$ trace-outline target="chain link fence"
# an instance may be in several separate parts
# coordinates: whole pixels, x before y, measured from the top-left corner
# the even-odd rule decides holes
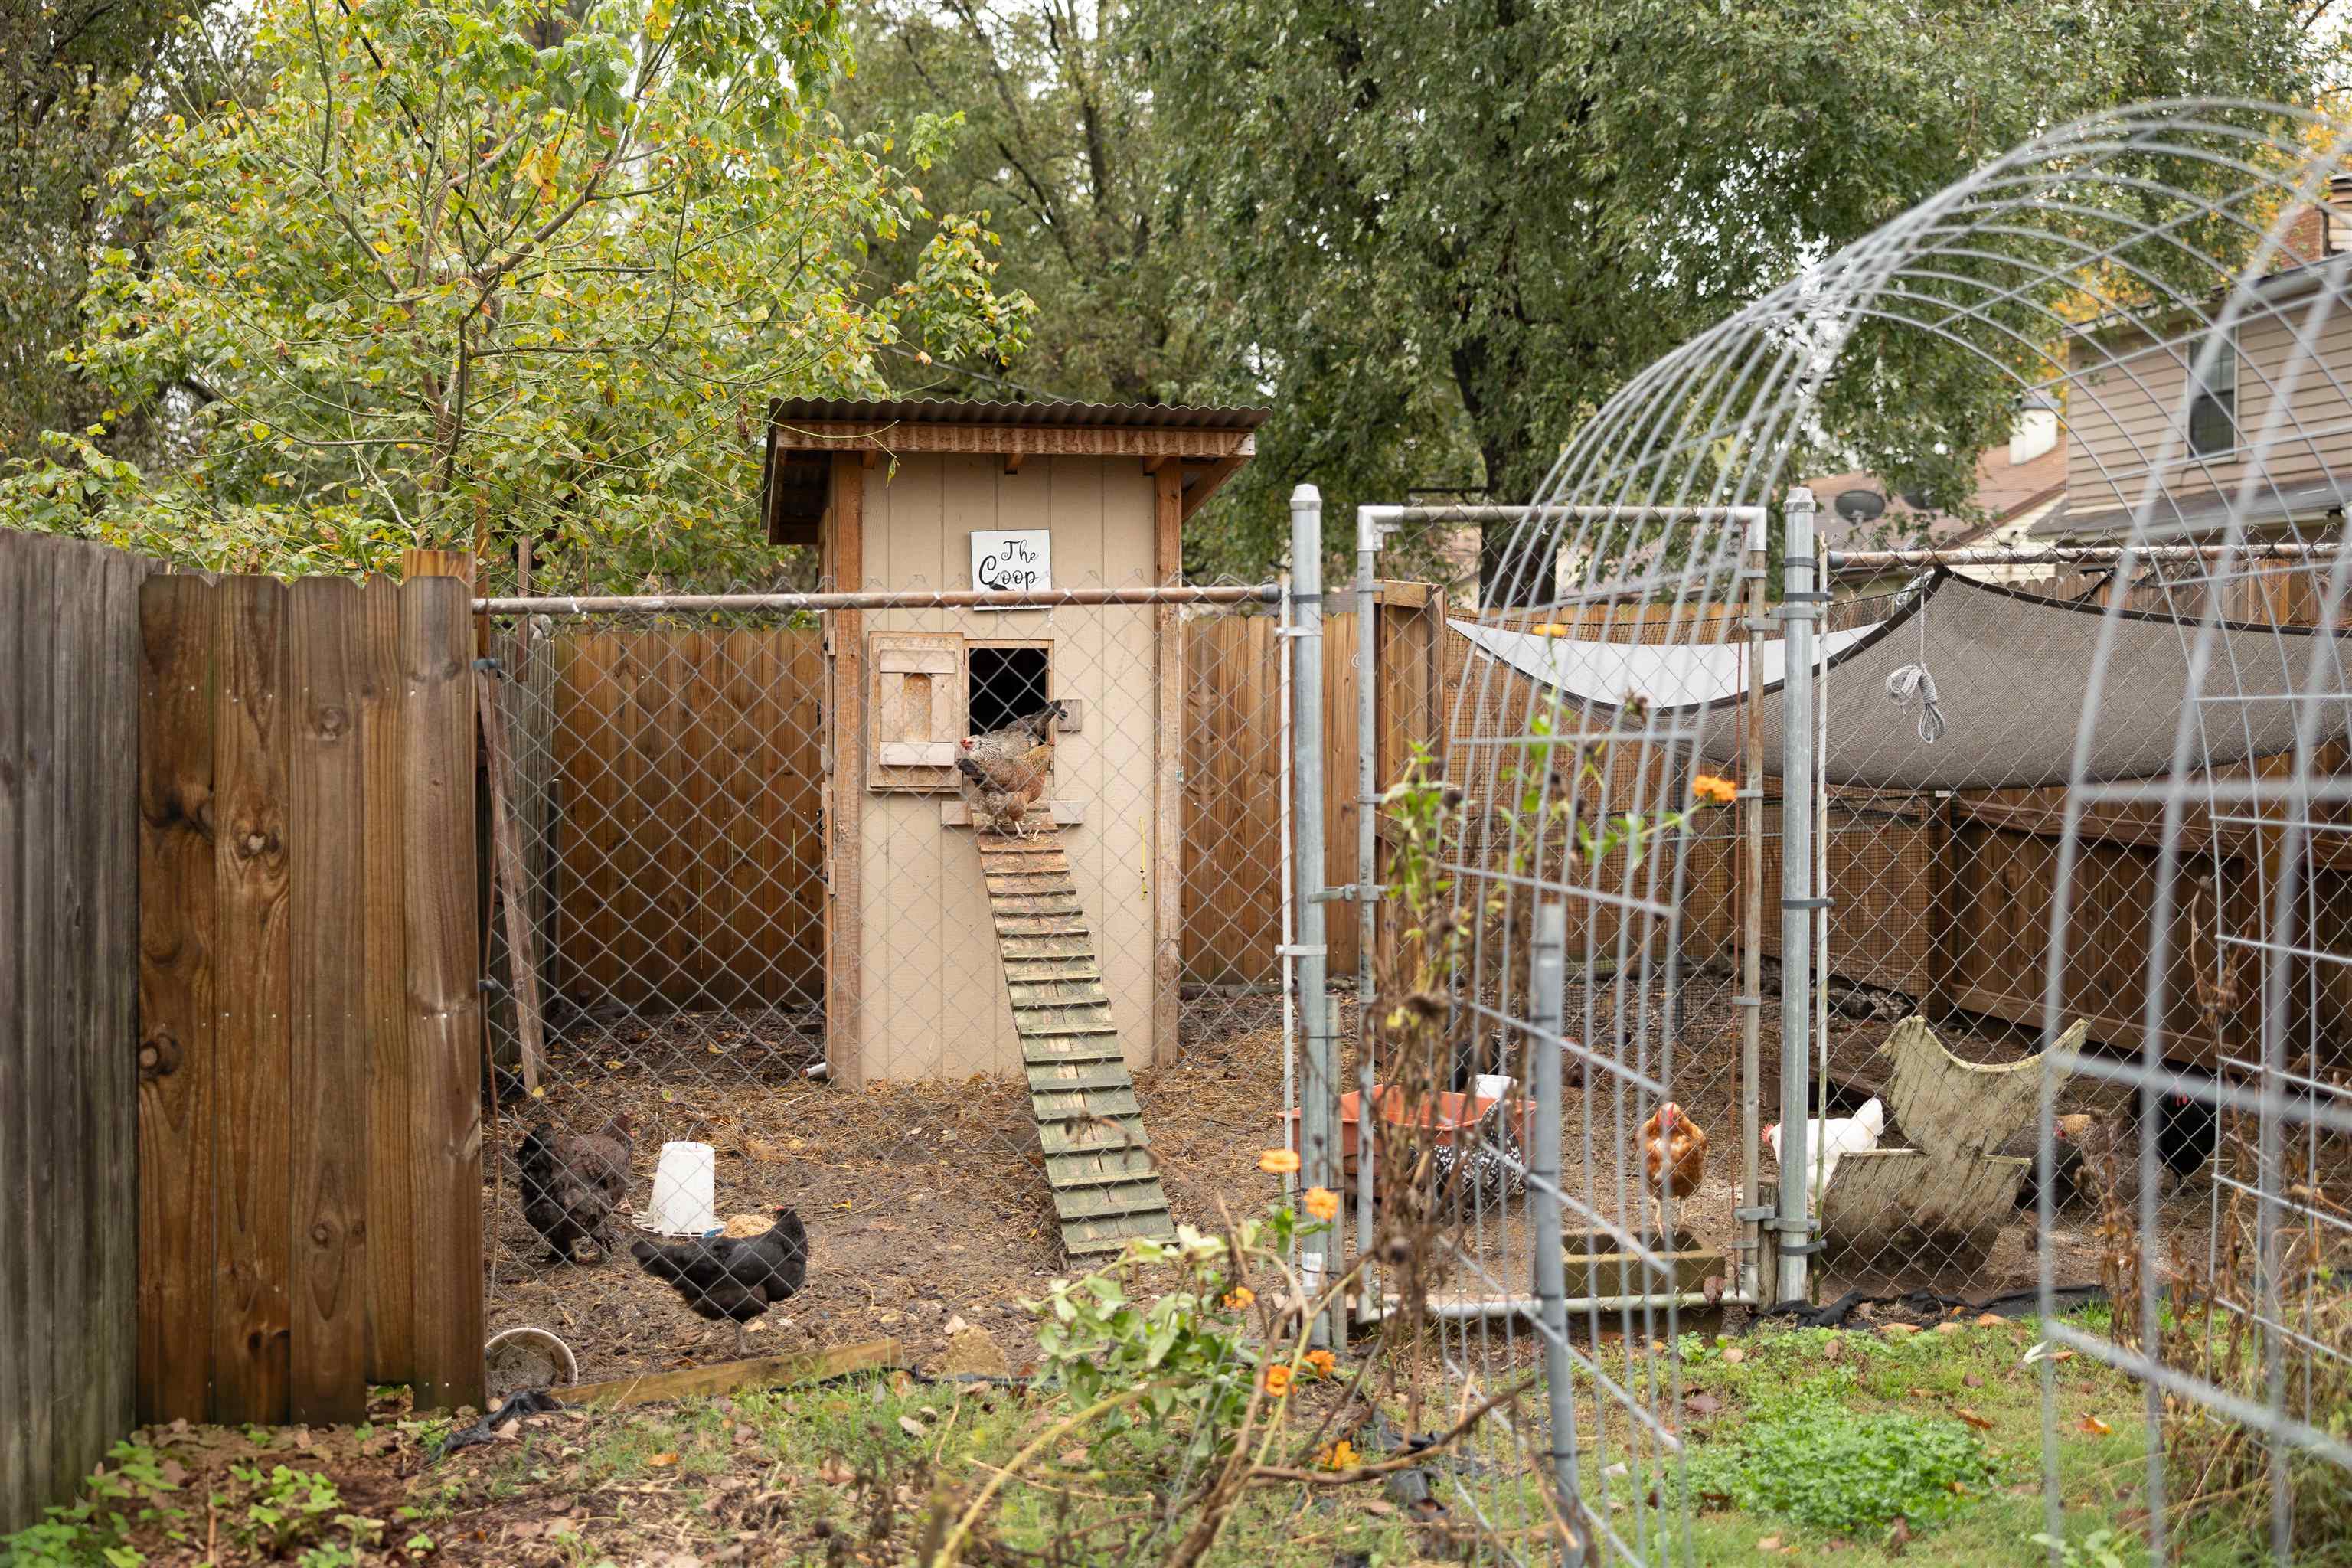
[[[492,1049],[502,1089],[494,1137],[501,1154],[486,1196],[493,1346],[502,1330],[545,1331],[592,1380],[733,1354],[738,1317],[764,1353],[896,1334],[919,1353],[942,1352],[961,1327],[988,1329],[1003,1345],[1024,1342],[1022,1309],[1068,1257],[1008,991],[1009,931],[1029,926],[1083,933],[1040,938],[1016,976],[1098,997],[1118,1048],[1099,1057],[1105,1083],[1127,1078],[1170,1204],[1179,1216],[1212,1221],[1219,1199],[1255,1202],[1254,1164],[1234,1152],[1280,1141],[1283,710],[1279,641],[1261,594],[1234,603],[1063,605],[1004,612],[949,605],[919,585],[875,599],[856,632],[863,669],[861,776],[840,777],[832,721],[848,609],[665,611],[654,602],[576,614],[485,617],[493,848],[484,870]],[[1024,879],[983,876],[971,815],[985,812],[955,766],[964,738],[1029,727],[1054,707],[1050,761],[1025,829],[1057,836],[1069,900],[1049,928]],[[793,1210],[808,1238],[801,1258],[751,1266],[764,1279],[713,1284],[659,1276],[711,1271],[709,1229],[749,1242]],[[1165,617],[1177,733],[1158,704],[1154,627]],[[551,1352],[537,1332],[514,1335],[515,1378]],[[855,1082],[828,1020],[856,1020]],[[856,896],[855,950],[845,949],[837,900]],[[1174,791],[1177,838],[1162,843],[1160,791]],[[855,816],[856,865],[828,814]],[[1177,875],[1174,900],[1160,897],[1165,868]]]

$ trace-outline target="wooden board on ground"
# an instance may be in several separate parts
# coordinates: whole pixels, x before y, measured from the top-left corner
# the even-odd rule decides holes
[[[1142,1130],[1139,1106],[1100,977],[1101,968],[1057,829],[1042,826],[1033,815],[1024,838],[983,832],[975,835],[1013,1015],[1066,1252],[1072,1258],[1117,1251],[1132,1237],[1173,1239],[1173,1221]]]
[[[820,1382],[862,1371],[898,1369],[907,1365],[902,1344],[896,1339],[883,1339],[803,1354],[744,1360],[566,1387],[553,1392],[564,1405],[578,1407],[617,1409],[694,1396],[715,1396],[750,1388],[780,1388]]]

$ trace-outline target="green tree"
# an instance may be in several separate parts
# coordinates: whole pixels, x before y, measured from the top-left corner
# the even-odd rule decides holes
[[[770,396],[879,391],[881,352],[1010,354],[1021,346],[1030,305],[992,287],[995,261],[976,223],[931,217],[893,154],[920,168],[947,123],[927,115],[898,146],[880,132],[845,140],[821,104],[843,56],[832,0],[604,0],[549,10],[500,0],[260,0],[251,17],[255,92],[147,131],[116,179],[117,201],[168,210],[170,225],[144,254],[113,245],[96,255],[76,364],[110,393],[117,415],[160,405],[186,425],[191,456],[166,473],[141,473],[96,440],[58,436],[56,460],[17,472],[0,497],[0,514],[220,566],[287,572],[364,570],[411,544],[499,543],[526,530],[567,575],[615,579],[752,567],[759,431]],[[866,261],[872,245],[919,232],[900,275],[878,278]]]
[[[1216,384],[1202,318],[1213,310],[1190,292],[1186,252],[1191,199],[1176,174],[1174,151],[1157,126],[1132,7],[1121,1],[892,0],[862,11],[854,34],[857,69],[837,92],[835,106],[850,125],[898,123],[944,103],[961,110],[963,128],[940,152],[924,184],[929,197],[949,210],[985,213],[1004,242],[1004,282],[1047,302],[1016,375],[1020,386],[1089,400],[1179,402]],[[901,362],[898,378],[908,387],[938,384],[983,396],[1019,396],[992,364],[960,376]]]
[[[159,55],[169,57],[179,23],[205,0],[20,0],[0,10],[0,193],[5,193],[8,222],[0,231],[0,460],[31,455],[44,429],[89,426],[107,405],[105,395],[53,356],[79,335],[79,301],[87,282],[86,256],[94,243],[137,248],[152,237],[152,213],[135,205],[110,211],[104,194],[107,174],[128,153],[141,114],[152,111],[146,81]]]
[[[1222,353],[1269,385],[1279,413],[1223,508],[1217,546],[1237,568],[1265,563],[1280,549],[1280,494],[1302,479],[1321,482],[1337,528],[1357,500],[1394,499],[1412,475],[1433,419],[1456,422],[1476,470],[1464,481],[1496,501],[1528,500],[1567,436],[1641,366],[1795,274],[1803,261],[1859,235],[2039,132],[2099,107],[2177,95],[2306,100],[2312,89],[2311,6],[2268,0],[1738,0],[1723,5],[1636,0],[1139,0],[1135,26],[1156,38],[1150,83],[1166,133],[1186,148],[1171,176],[1193,191],[1200,294],[1219,299]],[[1853,378],[1836,437],[1846,454],[1948,505],[1965,490],[1968,457],[2005,432],[2008,392],[1955,351],[1886,340],[1877,374]]]

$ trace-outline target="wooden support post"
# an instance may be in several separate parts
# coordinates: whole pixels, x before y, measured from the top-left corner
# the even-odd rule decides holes
[[[849,1089],[862,1088],[865,1080],[860,1026],[860,993],[863,942],[861,852],[865,663],[863,611],[828,611],[826,626],[830,669],[825,721],[827,776],[824,799],[826,828],[825,1002],[826,1058],[832,1080]],[[863,514],[866,461],[857,454],[841,453],[834,457],[832,501],[823,531],[824,574],[838,590],[855,591],[864,588]]]
[[[503,910],[523,1084],[527,1092],[537,1092],[543,1070],[544,1041],[536,949],[530,917],[530,896],[512,813],[512,769],[499,703],[498,677],[488,668],[477,666],[475,681],[488,779],[499,899]]]
[[[1180,1045],[1182,929],[1182,808],[1185,695],[1188,664],[1185,647],[1186,627],[1180,609],[1165,604],[1155,608],[1154,814],[1152,831],[1153,946],[1151,1037],[1153,1063],[1165,1067],[1176,1062]],[[1162,586],[1181,584],[1182,507],[1181,466],[1168,463],[1154,473],[1154,581]]]

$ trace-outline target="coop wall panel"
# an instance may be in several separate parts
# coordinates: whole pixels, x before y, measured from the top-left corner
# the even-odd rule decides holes
[[[1058,739],[1051,797],[1085,803],[1084,821],[1062,829],[1080,902],[1094,933],[1112,1011],[1130,1065],[1150,1061],[1151,1005],[1152,614],[1132,606],[1025,611],[898,610],[869,613],[870,649],[886,635],[1051,643],[1053,694],[1086,703],[1085,731]],[[866,792],[862,798],[861,868],[863,1061],[868,1076],[887,1079],[1018,1072],[1022,1059],[971,831],[944,826],[936,794]],[[1150,482],[1132,458],[1034,458],[1012,475],[991,455],[911,454],[890,474],[869,472],[864,516],[866,579],[879,587],[959,589],[970,586],[969,531],[983,529],[1051,529],[1056,587],[1146,583],[1152,547]]]

